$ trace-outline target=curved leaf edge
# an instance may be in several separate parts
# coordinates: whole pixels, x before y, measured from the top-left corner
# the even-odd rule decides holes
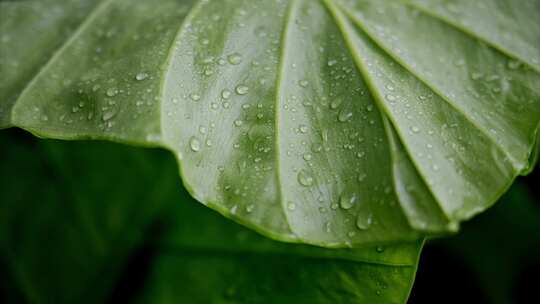
[[[319,247],[330,248],[359,248],[382,244],[381,242],[365,243],[353,246],[349,243],[338,243],[316,242],[299,238],[293,235],[284,235],[267,230],[257,226],[242,218],[231,213],[229,209],[222,207],[219,203],[210,201],[203,202],[197,197],[196,192],[190,184],[184,177],[181,163],[175,150],[160,142],[131,141],[113,136],[60,136],[56,135],[53,137],[42,130],[15,126],[20,129],[26,131],[39,138],[45,139],[66,140],[78,140],[106,141],[115,142],[141,148],[157,148],[164,149],[173,154],[178,165],[178,170],[180,179],[183,186],[192,197],[200,203],[206,206],[225,217],[260,234],[273,240],[287,243],[300,244],[305,244]],[[531,148],[530,166],[527,170],[513,176],[504,187],[500,189],[489,203],[487,208],[480,208],[469,214],[459,222],[455,222],[454,228],[444,233],[426,233],[425,237],[418,239],[423,243],[426,238],[428,239],[454,235],[459,232],[461,221],[467,221],[493,206],[503,194],[507,192],[517,177],[529,175],[534,168],[539,158],[540,146],[540,139],[537,139],[535,147]],[[386,242],[383,244],[399,244],[404,242],[394,241],[396,242]],[[540,123],[537,132],[539,138],[540,136]]]

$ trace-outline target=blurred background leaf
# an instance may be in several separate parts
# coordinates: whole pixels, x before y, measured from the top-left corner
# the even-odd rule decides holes
[[[333,251],[304,246],[276,243],[227,220],[192,200],[180,186],[174,159],[165,151],[94,142],[62,142],[36,139],[18,129],[0,132],[0,252],[0,302],[5,303],[279,303],[398,303],[406,297],[414,270],[419,244],[364,250],[360,253],[352,250]],[[502,304],[535,302],[535,277],[540,271],[540,211],[537,169],[531,176],[519,179],[506,195],[486,213],[464,224],[460,233],[452,237],[428,241],[424,249],[417,279],[409,303],[450,303],[465,302]],[[380,265],[384,261],[392,261],[399,265]],[[375,264],[360,262],[371,259]],[[362,280],[365,276],[375,280]]]
[[[181,186],[174,160],[170,153],[156,149],[144,149],[100,142],[65,142],[36,139],[20,130],[0,132],[0,142],[3,148],[0,157],[0,258],[2,293],[0,297],[4,303],[307,303],[403,303],[407,297],[415,274],[421,243],[334,250],[275,242],[232,222],[194,201]]]

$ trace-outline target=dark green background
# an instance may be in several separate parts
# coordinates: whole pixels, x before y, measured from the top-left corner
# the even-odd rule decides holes
[[[163,232],[175,225],[172,217],[185,210],[205,207],[192,204],[187,209],[177,208],[179,200],[187,204],[185,191],[178,191],[178,180],[175,161],[167,152],[155,149],[144,149],[99,142],[65,142],[37,139],[23,131],[7,130],[0,133],[0,303],[39,302],[39,294],[58,286],[66,286],[62,293],[65,298],[103,301],[110,303],[135,303],[156,298],[155,284],[164,284],[153,276],[155,269],[161,269],[162,280],[174,280],[173,258],[163,258],[163,251],[170,255],[176,248],[157,249],[157,244],[163,237]],[[409,303],[535,303],[535,278],[540,272],[540,210],[537,171],[530,176],[520,178],[495,207],[463,225],[461,233],[453,237],[429,241],[424,250]],[[289,286],[286,279],[300,272],[286,268],[295,262],[291,256],[265,259],[268,267],[284,278],[282,282],[269,280],[263,289],[243,296],[252,297],[268,295],[279,289],[281,301],[295,303],[295,296],[316,298],[318,291],[300,286]],[[224,257],[192,261],[202,252],[183,252],[191,259],[190,266],[183,268],[199,287],[189,288],[185,298],[198,299],[203,304],[206,295],[200,293],[208,282],[197,274],[215,266]],[[260,267],[260,256],[246,256],[242,263],[243,267]],[[324,272],[332,270],[325,265],[320,265],[320,275],[312,280],[324,280]],[[129,189],[129,199],[113,204],[118,196],[126,196],[125,189]],[[59,214],[63,215],[63,221],[54,225],[47,224]],[[159,294],[161,301],[171,300],[162,289]],[[18,269],[31,267],[33,278]],[[268,268],[262,267],[258,278],[265,278]],[[112,182],[106,193],[102,193],[103,183]],[[235,297],[237,290],[227,290],[225,296]],[[40,281],[39,291],[27,281]],[[241,272],[242,267],[235,268],[232,262],[230,272]],[[193,241],[197,238],[197,227],[193,227]],[[80,162],[92,159],[92,166]],[[17,265],[18,260],[26,260],[25,265]],[[347,303],[344,294],[340,303]],[[181,231],[192,231],[189,226]],[[144,167],[132,168],[134,164]]]

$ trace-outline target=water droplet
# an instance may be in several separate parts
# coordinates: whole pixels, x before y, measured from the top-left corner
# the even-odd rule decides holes
[[[253,204],[250,204],[246,206],[246,211],[249,213],[253,212],[253,211],[255,207]]]
[[[336,63],[337,65],[337,61],[335,60],[329,60],[327,63],[328,67],[329,65],[330,67],[335,65]]]
[[[414,133],[419,133],[420,131],[420,130],[417,126],[413,126],[409,129]]]
[[[243,121],[241,120],[235,120],[234,123],[235,126],[238,127],[242,125],[243,123]]]
[[[359,182],[363,182],[367,177],[368,176],[364,173],[360,174],[359,173],[358,180]]]
[[[313,185],[314,181],[314,180],[310,173],[303,169],[299,171],[297,178],[299,183],[303,186],[308,187]]]
[[[230,93],[232,92],[226,89],[224,89],[221,93],[221,97],[226,100],[230,98],[232,93]]]
[[[244,95],[248,93],[249,89],[250,88],[244,85],[238,85],[235,90],[236,90],[236,93],[240,95]]]
[[[298,83],[300,86],[304,88],[308,86],[308,84],[309,84],[307,80],[300,80]]]
[[[385,248],[382,246],[377,246],[376,248],[376,252],[379,253],[381,253],[385,251]]]
[[[359,213],[356,220],[356,226],[361,230],[367,230],[371,225],[373,221],[372,216],[372,214],[371,214]]]
[[[103,121],[107,121],[111,120],[115,115],[116,117],[116,111],[110,110],[112,111],[108,111],[104,113],[103,112],[102,119]]]
[[[313,143],[311,147],[312,152],[317,153],[321,152],[323,149],[323,148],[322,144],[318,143]]]
[[[135,79],[139,81],[141,81],[147,79],[149,75],[147,73],[141,72],[137,74],[136,73]]]
[[[307,161],[310,161],[312,158],[312,154],[310,153],[306,153],[303,155],[303,159]]]
[[[193,136],[193,137],[190,138],[189,143],[190,148],[193,152],[197,152],[200,151],[201,147],[201,143],[200,142],[197,138]]]
[[[227,56],[227,58],[228,62],[233,65],[237,65],[241,63],[242,61],[242,55],[238,53],[234,53]]]
[[[390,102],[394,102],[396,101],[396,97],[394,95],[388,94],[384,97]]]
[[[307,134],[308,128],[306,125],[301,125],[300,124],[299,129],[300,132],[305,134],[306,132]]]
[[[291,202],[289,202],[287,206],[287,209],[291,211],[293,211],[297,208],[296,207],[295,203]]]
[[[201,97],[201,96],[195,93],[191,93],[193,94],[190,94],[190,98],[194,101],[199,101]]]
[[[341,208],[346,210],[352,208],[356,202],[357,198],[356,194],[354,193],[345,193],[347,194],[342,194],[340,197],[339,203]]]
[[[118,89],[113,87],[114,88],[111,88],[107,89],[106,94],[107,96],[112,97],[116,96],[118,93]]]
[[[353,114],[352,112],[346,109],[343,109],[339,112],[338,117],[338,121],[342,122],[346,122],[350,120],[352,118]]]
[[[342,103],[343,102],[342,99],[337,99],[333,100],[330,104],[330,108],[333,109],[337,109]]]

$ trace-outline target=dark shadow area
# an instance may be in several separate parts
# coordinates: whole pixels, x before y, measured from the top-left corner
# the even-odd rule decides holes
[[[10,273],[4,261],[0,259],[0,303],[9,304],[22,304],[27,303],[19,289],[15,283],[14,278],[9,275]]]
[[[129,303],[136,302],[138,296],[144,287],[155,258],[159,253],[156,244],[156,240],[159,240],[162,235],[165,228],[163,224],[159,222],[152,225],[146,234],[145,242],[134,251],[134,253],[127,262],[114,288],[107,303],[111,304],[122,303]]]
[[[529,260],[531,261],[524,261],[522,269],[520,269],[519,274],[514,283],[513,290],[513,294],[516,300],[516,303],[524,304],[529,303],[540,303],[540,297],[538,294],[538,277],[540,273],[540,262],[536,260],[535,261]]]
[[[482,292],[482,290],[473,278],[473,274],[459,258],[451,254],[441,246],[437,244],[426,244],[422,253],[415,284],[408,303],[411,304],[431,304],[435,303],[442,304],[468,303],[483,304],[488,304],[490,303]]]

